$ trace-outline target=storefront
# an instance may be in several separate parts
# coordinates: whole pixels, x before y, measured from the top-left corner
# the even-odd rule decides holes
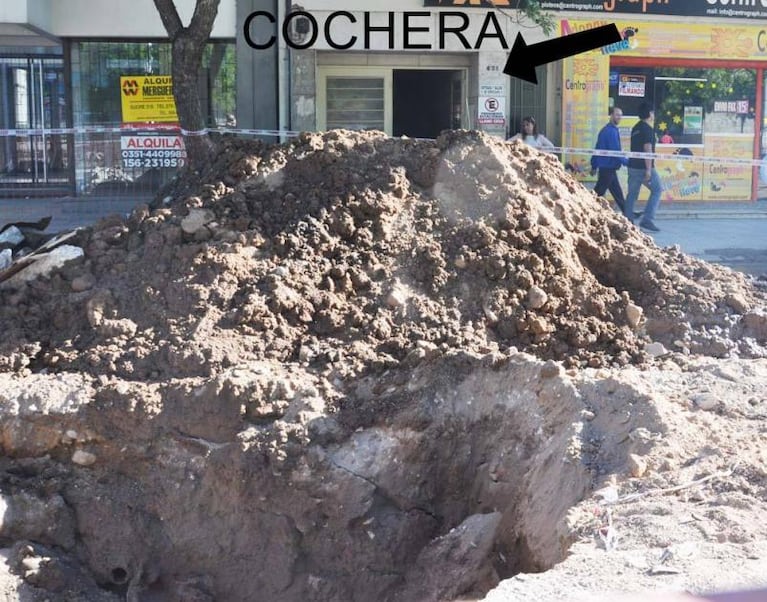
[[[622,42],[563,61],[562,90],[562,147],[574,149],[593,148],[599,130],[607,121],[608,107],[618,105],[624,113],[621,129],[623,148],[630,149],[630,131],[637,119],[637,110],[641,102],[648,102],[655,110],[656,153],[670,156],[655,163],[664,185],[663,200],[671,201],[746,201],[759,199],[759,169],[751,162],[765,155],[765,145],[762,139],[764,108],[764,61],[767,56],[767,28],[763,25],[701,18],[695,23],[676,17],[661,21],[623,16],[617,19],[561,19],[561,35],[614,21],[623,37]],[[564,158],[568,165],[582,180],[589,180],[589,155],[571,154]],[[706,157],[701,162],[680,157]]]
[[[111,192],[140,188],[149,192],[176,173],[181,136],[164,132],[126,132],[138,122],[148,126],[178,122],[162,113],[175,103],[169,86],[124,88],[124,80],[136,83],[170,80],[171,66],[170,41],[153,1],[94,3],[89,0],[69,0],[65,3],[42,0],[16,0],[4,3],[0,15],[0,197],[92,193],[99,184]],[[229,117],[236,111],[235,0],[223,0],[198,74],[200,99],[210,126],[229,125]],[[146,88],[153,97],[143,105],[159,108],[157,112],[126,112],[126,98],[139,99]],[[194,1],[178,2],[180,18],[187,23],[195,9]]]
[[[503,138],[517,131],[524,116],[534,114],[542,130],[552,136],[554,112],[546,110],[555,103],[554,90],[549,84],[554,67],[537,68],[538,86],[510,77],[502,72],[519,28],[519,14],[508,9],[508,3],[419,0],[398,3],[397,10],[348,10],[349,5],[327,0],[306,0],[302,7],[308,16],[291,21],[290,31],[294,42],[303,48],[283,48],[285,59],[280,65],[290,64],[290,88],[286,95],[290,112],[285,121],[293,131],[337,128],[382,130],[389,135],[434,138],[443,130],[457,128],[478,129]],[[539,28],[527,28],[524,35],[529,44],[546,39]]]

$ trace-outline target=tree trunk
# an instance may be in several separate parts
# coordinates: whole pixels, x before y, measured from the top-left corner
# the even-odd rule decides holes
[[[188,27],[183,26],[175,6],[173,0],[153,0],[172,43],[172,64],[173,92],[180,126],[184,131],[199,132],[207,126],[206,119],[202,109],[198,87],[198,75],[202,66],[203,55],[218,10],[219,0],[196,0],[195,12]],[[189,167],[195,171],[199,171],[210,162],[214,149],[214,145],[207,134],[186,134],[184,139]]]
[[[208,124],[202,109],[198,86],[198,78],[204,45],[189,39],[185,36],[179,36],[173,41],[172,52],[172,64],[173,92],[180,125],[183,130],[195,132],[203,130]],[[213,150],[213,144],[207,134],[192,134],[184,136],[184,140],[190,167],[197,171],[203,166],[209,163]]]

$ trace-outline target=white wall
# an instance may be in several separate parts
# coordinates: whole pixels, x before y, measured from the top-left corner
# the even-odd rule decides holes
[[[166,37],[167,34],[163,26],[153,0],[56,0],[50,4],[51,17],[50,32],[56,36],[69,37]],[[235,18],[236,9],[235,0],[221,0],[212,34],[214,38],[235,37],[237,29]],[[195,0],[174,0],[183,22],[186,26],[191,18],[195,4]],[[10,0],[0,0],[6,3]]]
[[[0,0],[0,23],[27,23],[27,15],[28,13],[26,0]]]
[[[26,4],[28,5],[28,23],[44,31],[50,31],[51,27],[51,10],[52,0],[27,0]]]

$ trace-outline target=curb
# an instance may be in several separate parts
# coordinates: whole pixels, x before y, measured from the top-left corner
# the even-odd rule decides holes
[[[656,214],[656,219],[759,219],[767,219],[767,212],[761,211],[738,211],[716,210],[687,211],[683,210],[663,210],[659,209]]]

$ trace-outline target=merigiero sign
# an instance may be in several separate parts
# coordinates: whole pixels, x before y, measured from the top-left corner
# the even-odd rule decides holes
[[[578,11],[611,14],[616,13],[685,16],[700,17],[767,18],[767,0],[540,0],[541,8],[546,11]],[[424,6],[431,7],[521,8],[525,0],[424,0]]]

